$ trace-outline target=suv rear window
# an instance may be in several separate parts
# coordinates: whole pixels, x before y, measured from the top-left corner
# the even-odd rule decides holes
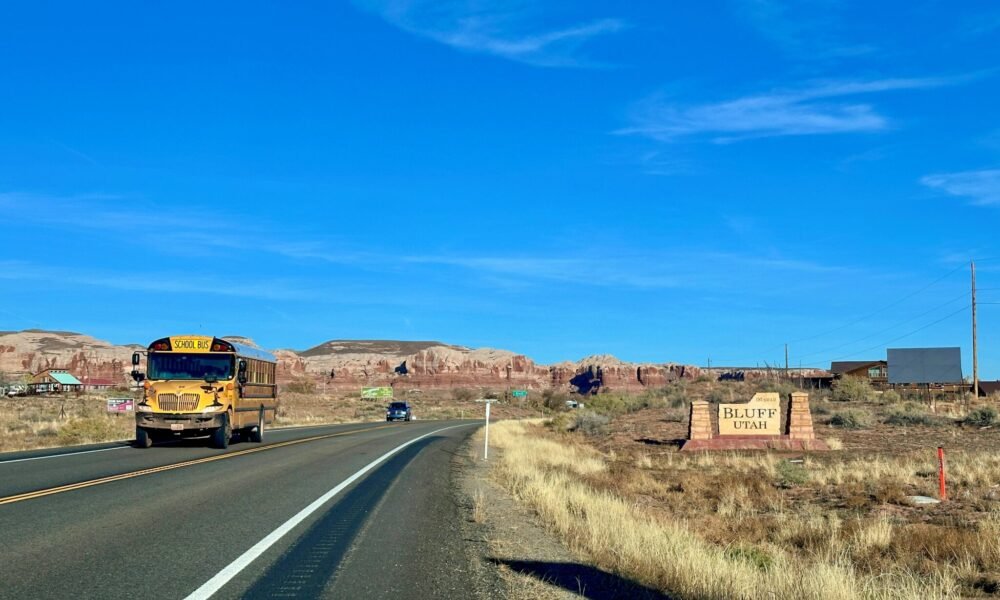
[[[394,402],[390,404],[389,409],[392,410],[404,410],[407,408],[407,404],[404,402]]]

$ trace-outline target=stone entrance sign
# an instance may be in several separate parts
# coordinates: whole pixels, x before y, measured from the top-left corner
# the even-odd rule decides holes
[[[732,435],[781,435],[780,398],[777,392],[759,392],[754,395],[749,403],[733,404],[720,404],[719,409],[719,434],[723,436]]]
[[[756,393],[748,403],[734,404],[720,404],[718,414],[718,434],[714,425],[709,401],[697,400],[692,402],[689,423],[688,440],[681,446],[681,451],[756,449],[789,450],[829,450],[825,443],[816,439],[812,424],[808,394],[804,392],[793,392],[788,400],[787,410],[782,411],[779,393]]]

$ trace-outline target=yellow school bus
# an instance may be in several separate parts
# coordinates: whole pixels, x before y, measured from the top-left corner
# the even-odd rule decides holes
[[[277,407],[276,358],[270,353],[242,344],[208,336],[182,335],[155,340],[147,349],[146,373],[138,372],[142,354],[136,352],[133,356],[133,378],[143,384],[143,396],[136,405],[136,446],[150,448],[155,438],[208,436],[215,448],[226,448],[235,435],[253,442],[263,442],[264,426],[273,421]]]

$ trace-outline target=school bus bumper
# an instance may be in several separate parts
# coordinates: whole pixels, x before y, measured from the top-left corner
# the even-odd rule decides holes
[[[136,416],[136,425],[143,428],[181,432],[215,429],[223,425],[221,417],[226,413],[205,414],[201,413],[180,413],[176,414],[162,413],[138,412]]]

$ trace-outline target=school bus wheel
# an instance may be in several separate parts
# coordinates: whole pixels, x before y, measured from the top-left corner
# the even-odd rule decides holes
[[[152,446],[153,441],[151,433],[147,429],[140,427],[136,427],[136,447],[141,448],[148,448]]]
[[[220,415],[220,426],[212,432],[211,438],[212,446],[219,449],[224,449],[228,448],[229,442],[232,435],[231,425],[228,412]]]

